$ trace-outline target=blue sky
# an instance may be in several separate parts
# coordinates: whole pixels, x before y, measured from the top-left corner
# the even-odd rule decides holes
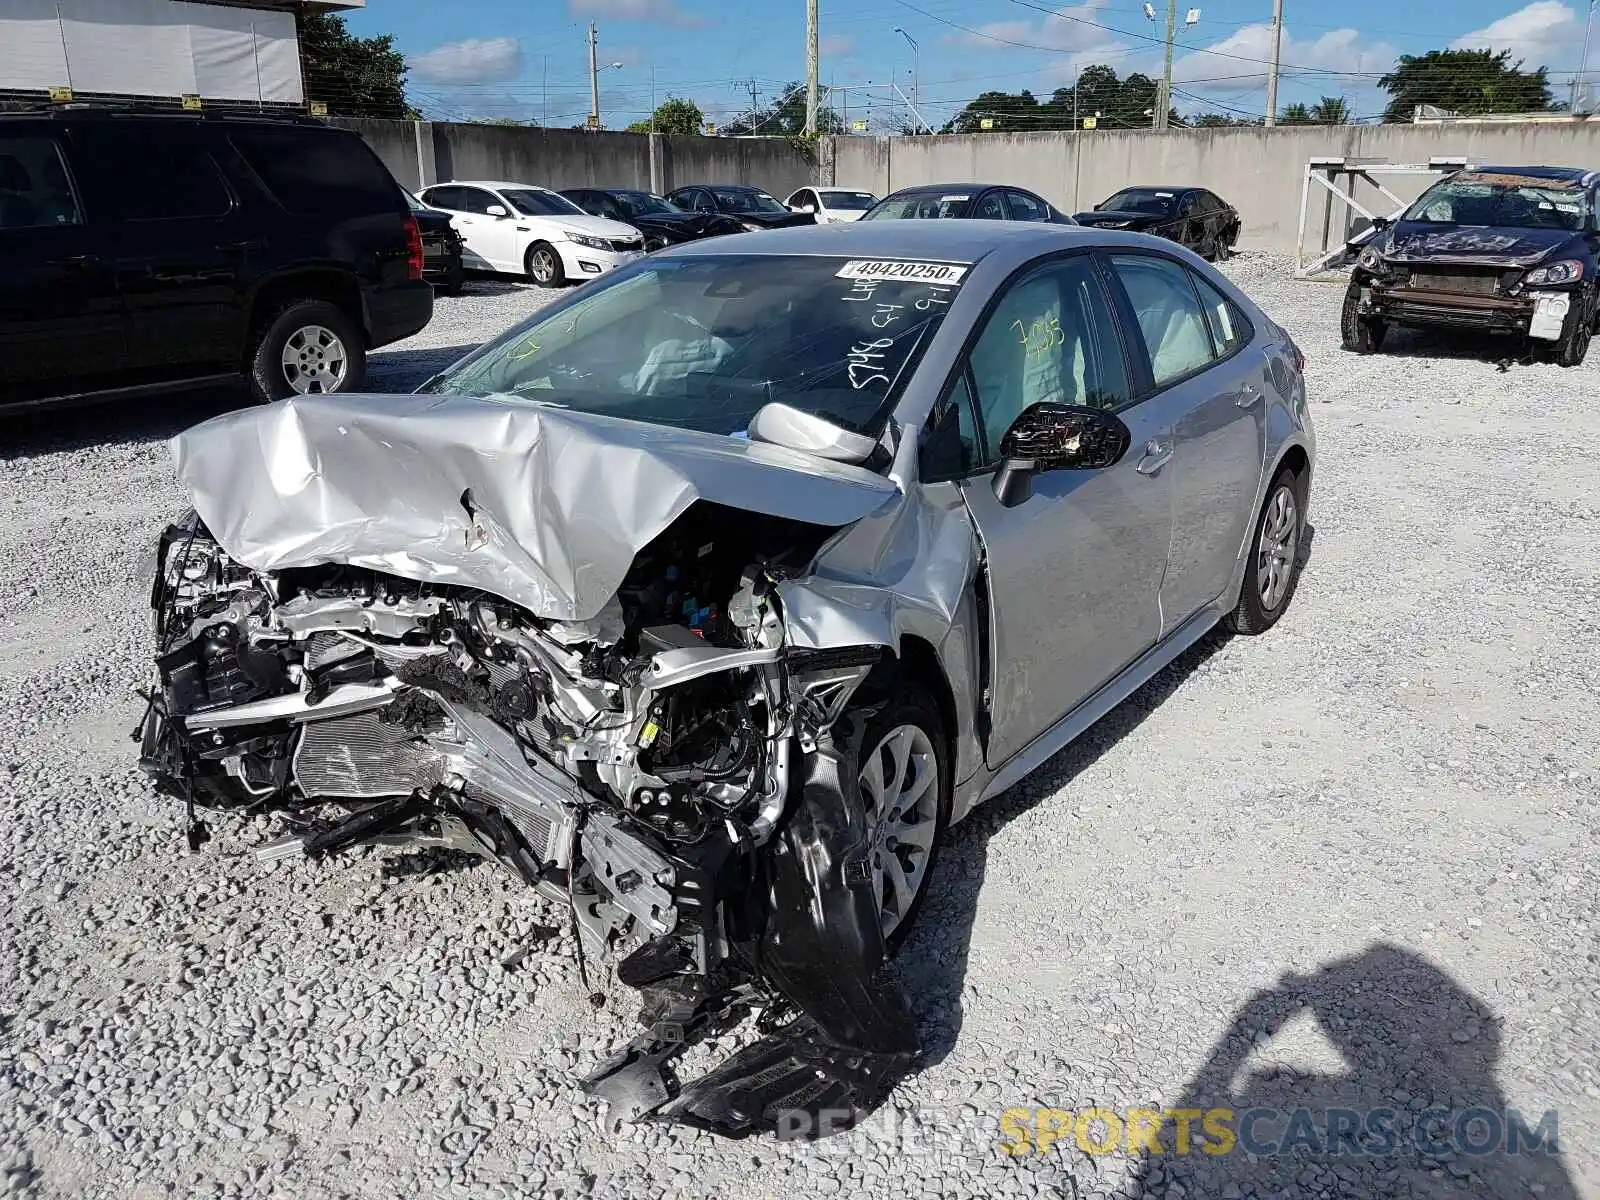
[[[589,108],[585,24],[598,24],[601,64],[622,63],[601,72],[603,121],[614,129],[645,116],[668,93],[693,98],[712,119],[724,120],[748,107],[752,80],[762,101],[804,73],[804,0],[457,0],[441,5],[369,0],[367,9],[346,14],[355,33],[393,33],[411,65],[410,90],[425,114],[441,118],[510,117],[564,126],[581,123]],[[1078,67],[1104,61],[1120,72],[1160,73],[1160,30],[1144,16],[1142,0],[1093,0],[1064,7],[1038,0],[821,0],[822,82],[834,85],[833,105],[872,119],[874,132],[905,106],[892,89],[918,95],[925,118],[937,127],[979,91],[1031,89],[1038,96],[1071,82]],[[1342,94],[1363,117],[1381,111],[1383,96],[1372,85],[1398,54],[1456,45],[1510,50],[1531,66],[1546,65],[1562,98],[1580,59],[1586,0],[1410,0],[1404,5],[1374,0],[1286,0],[1281,105]],[[1176,104],[1186,111],[1263,112],[1271,0],[1200,0],[1200,21],[1182,29],[1175,55]],[[1196,0],[1180,0],[1179,23]],[[1166,0],[1154,0],[1163,23]]]

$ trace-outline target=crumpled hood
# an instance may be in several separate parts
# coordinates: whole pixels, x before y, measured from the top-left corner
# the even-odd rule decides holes
[[[551,620],[589,621],[613,598],[637,552],[698,499],[828,527],[851,525],[898,494],[894,482],[859,467],[825,461],[782,447],[562,410],[508,397],[335,395],[297,398],[221,415],[179,435],[171,441],[176,469],[206,527],[233,558],[261,572],[339,562],[422,581],[484,589]]]
[[[1403,221],[1397,223],[1381,252],[1387,257],[1402,261],[1457,262],[1528,267],[1559,255],[1560,250],[1582,241],[1582,235],[1567,230],[1501,227],[1445,226],[1432,223]]]

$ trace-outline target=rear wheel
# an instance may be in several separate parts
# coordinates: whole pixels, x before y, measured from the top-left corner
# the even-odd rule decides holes
[[[1240,594],[1235,608],[1224,621],[1228,628],[1237,634],[1256,635],[1270,629],[1287,609],[1298,583],[1299,565],[1298,558],[1304,523],[1298,477],[1286,467],[1278,473],[1269,489],[1259,516]]]
[[[296,395],[348,392],[358,388],[365,374],[365,354],[362,336],[354,321],[339,307],[324,300],[301,300],[279,309],[260,331],[251,357],[250,384],[252,394],[258,402],[269,402]]]
[[[565,283],[565,273],[559,253],[546,242],[537,242],[530,246],[525,255],[525,268],[528,278],[535,284],[542,287],[559,287]]]
[[[1380,320],[1363,315],[1360,311],[1360,287],[1353,283],[1346,293],[1341,316],[1341,328],[1342,344],[1345,350],[1360,354],[1373,354],[1381,350],[1387,331],[1386,325]]]

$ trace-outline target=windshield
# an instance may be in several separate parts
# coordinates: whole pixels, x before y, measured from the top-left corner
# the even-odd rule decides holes
[[[861,220],[963,218],[970,207],[970,195],[963,193],[944,194],[932,192],[924,192],[889,197],[870,210]]]
[[[1101,210],[1159,215],[1170,213],[1174,207],[1175,198],[1173,193],[1146,189],[1126,189],[1114,195],[1102,204]]]
[[[855,191],[825,191],[820,192],[822,202],[828,209],[848,211],[867,211],[877,200],[871,193]]]
[[[567,198],[556,193],[533,189],[503,189],[500,193],[519,213],[531,216],[554,216],[583,215],[583,210]]]
[[[722,210],[730,212],[768,213],[788,213],[787,209],[775,198],[763,192],[738,189],[719,189],[713,189]]]
[[[667,215],[682,214],[685,210],[660,197],[647,193],[627,192],[614,194],[617,202],[624,212],[632,216]]]
[[[1470,173],[1457,175],[1434,185],[1406,212],[1404,220],[1461,225],[1559,229],[1577,231],[1584,228],[1587,208],[1583,189],[1575,184],[1508,175]]]
[[[532,403],[740,437],[756,412],[768,402],[781,402],[875,437],[960,285],[965,266],[821,257],[719,255],[658,260],[645,259],[591,286],[567,304],[533,317],[426,384],[425,391],[469,395],[509,394]]]

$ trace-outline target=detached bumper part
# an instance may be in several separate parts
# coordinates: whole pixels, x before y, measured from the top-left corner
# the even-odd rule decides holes
[[[740,956],[798,1015],[681,1090],[672,1063],[691,1045],[748,1011],[749,1003],[727,993],[703,997],[686,994],[680,978],[672,980],[671,1004],[646,1004],[650,1028],[583,1083],[586,1090],[609,1101],[622,1121],[648,1114],[735,1138],[769,1131],[785,1138],[811,1139],[848,1128],[876,1107],[916,1061],[919,1049],[912,1017],[897,986],[885,974],[885,950],[867,861],[868,823],[858,791],[831,742],[809,756],[801,800],[762,861],[751,889]],[[618,973],[627,982],[631,958]]]

